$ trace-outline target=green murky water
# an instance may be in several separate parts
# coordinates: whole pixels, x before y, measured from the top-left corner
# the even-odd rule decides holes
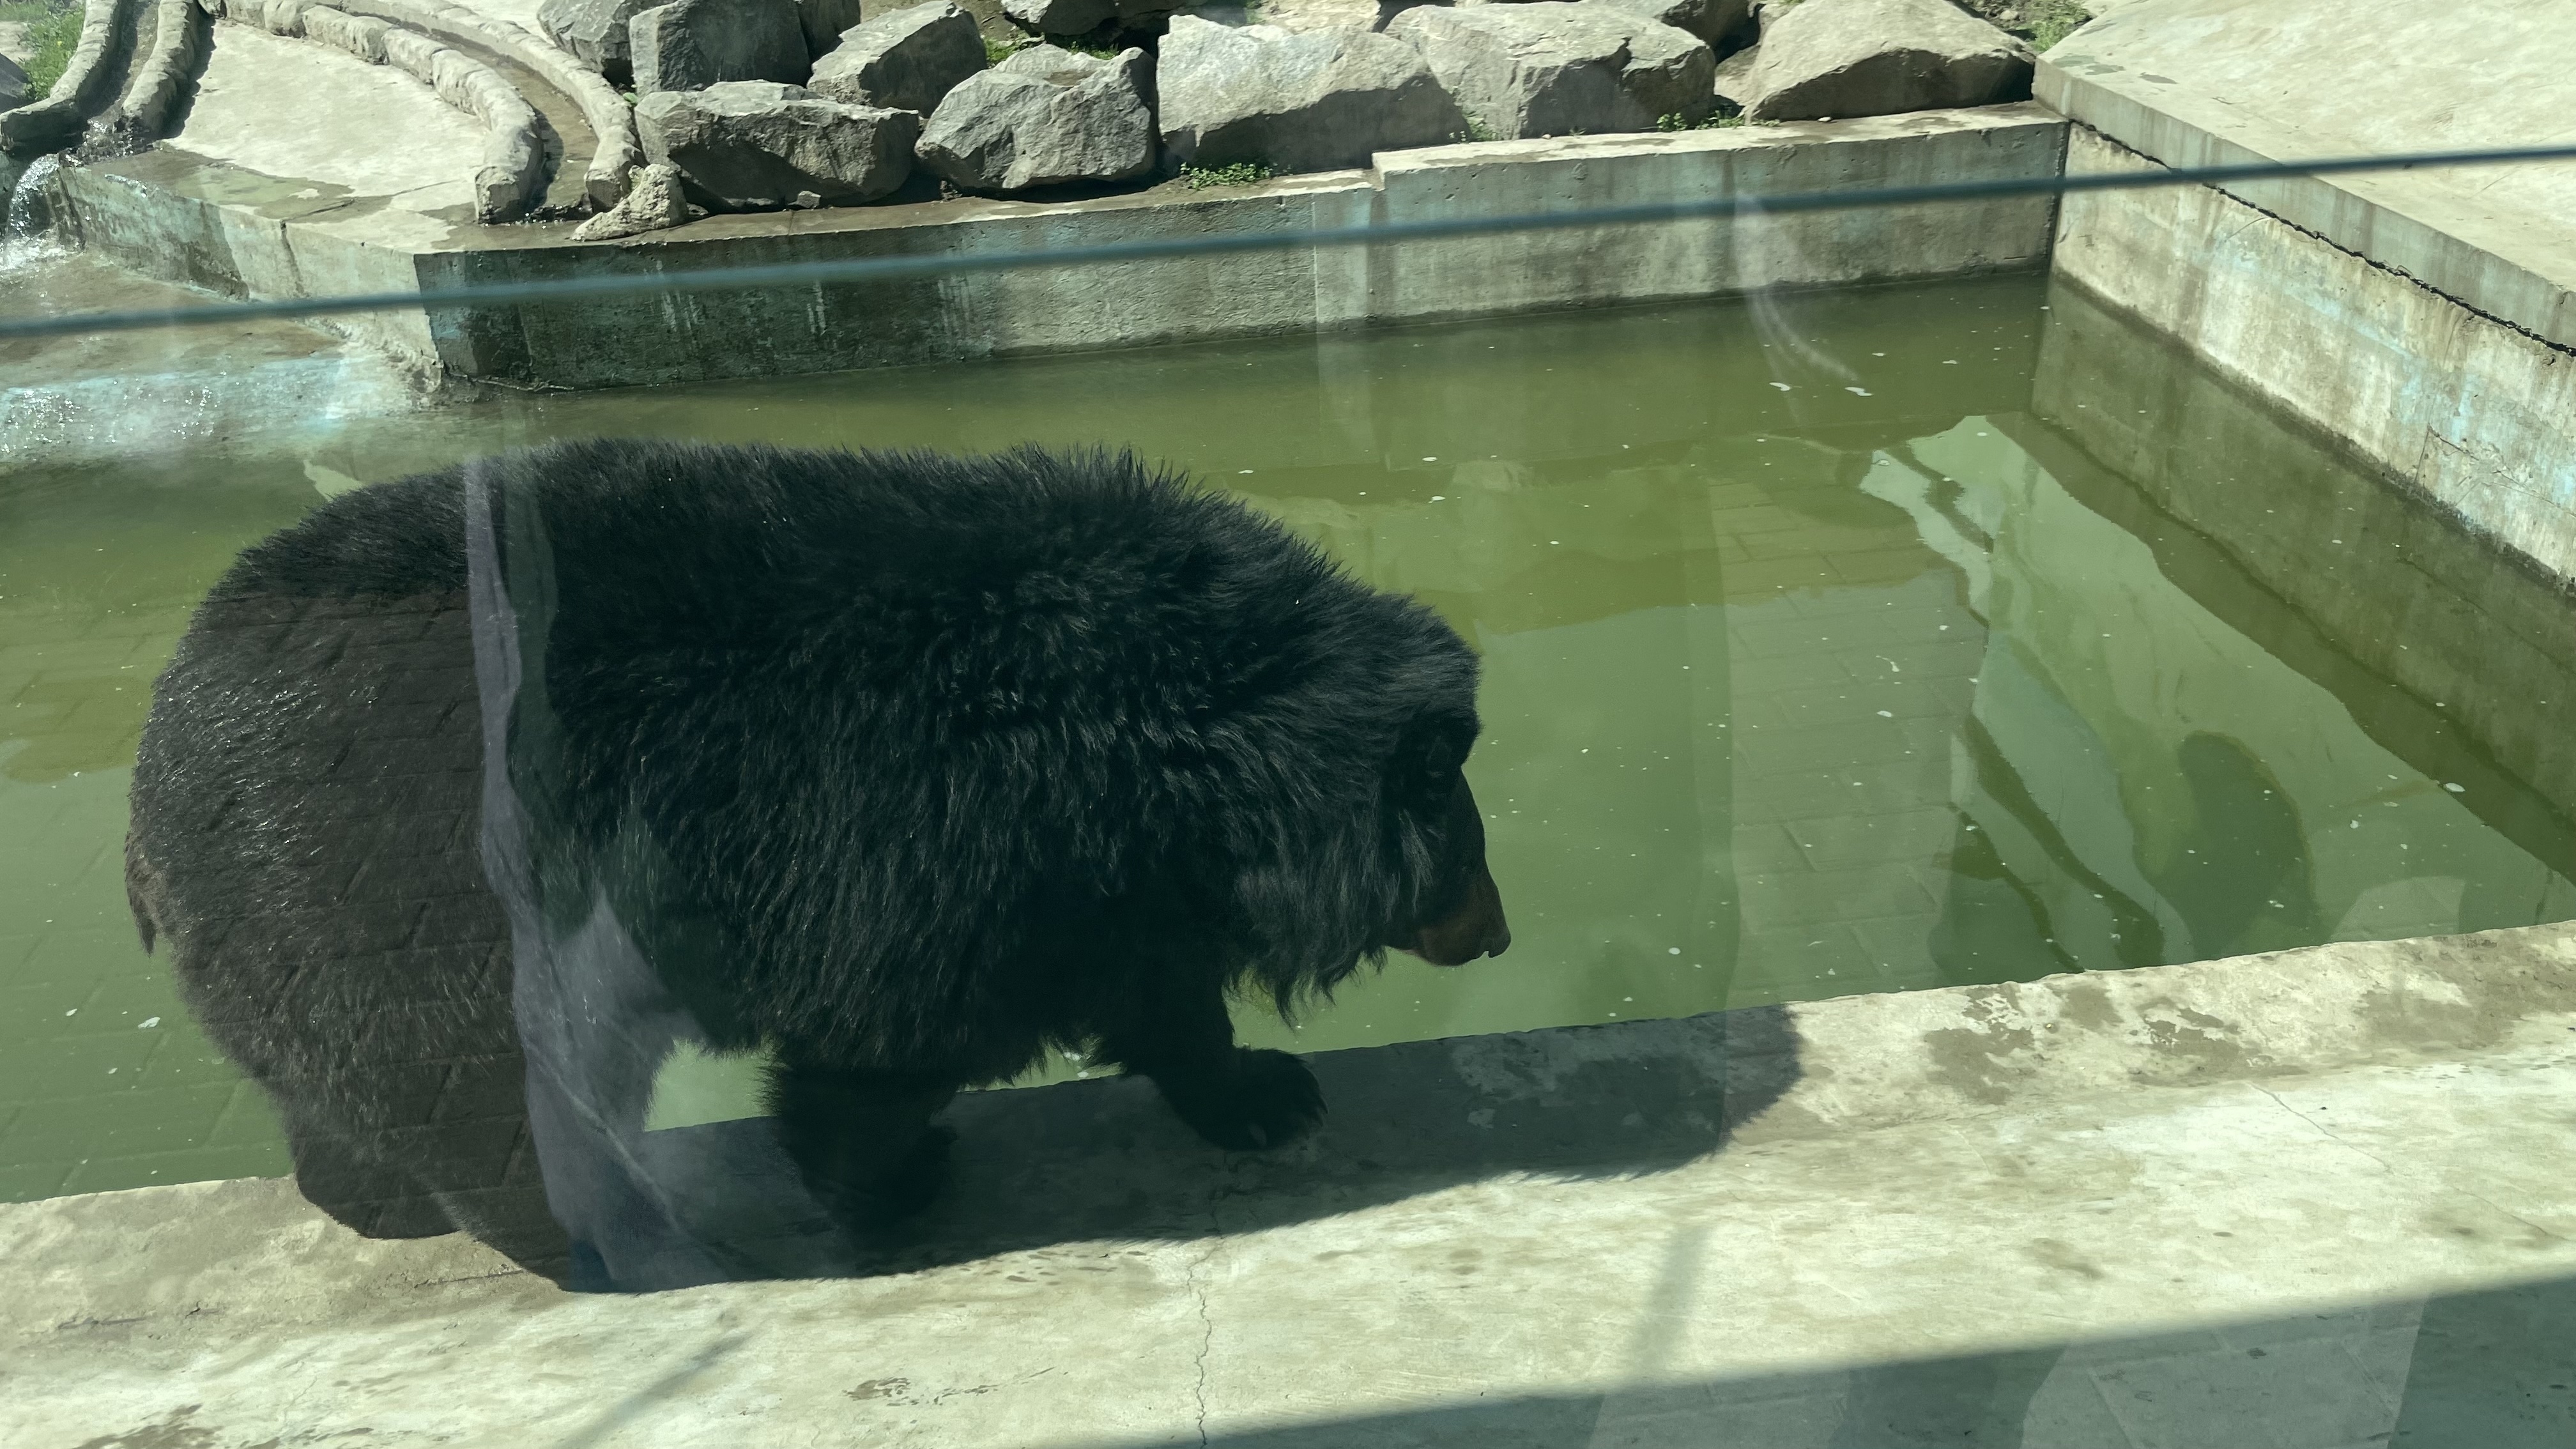
[[[181,456],[110,469],[0,474],[0,1198],[286,1170],[267,1109],[196,1036],[127,921],[118,866],[127,774],[149,687],[195,599],[238,549],[340,488],[513,442],[611,432],[976,450],[1030,441],[1127,445],[1243,491],[1383,586],[1415,592],[1449,616],[1485,656],[1487,735],[1471,764],[1516,935],[1508,957],[1445,973],[1402,958],[1294,1031],[1243,1012],[1247,1038],[1316,1048],[2155,964],[2322,942],[2491,928],[2576,916],[2565,786],[2528,742],[2575,644],[2554,605],[2516,615],[2520,654],[2443,648],[2458,611],[2511,607],[2459,581],[2510,576],[2473,545],[2152,345],[2033,278],[1439,329],[515,402],[347,431],[297,456]],[[741,1070],[715,1064],[667,1079],[659,1122],[742,1111]],[[2439,698],[2395,660],[2415,627],[2446,661]]]

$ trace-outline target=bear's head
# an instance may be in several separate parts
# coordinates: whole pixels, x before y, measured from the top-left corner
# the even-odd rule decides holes
[[[1388,798],[1399,831],[1411,840],[1407,872],[1415,881],[1386,944],[1440,966],[1457,966],[1484,956],[1501,956],[1511,940],[1498,888],[1487,865],[1481,813],[1462,768],[1476,731],[1476,720],[1437,711],[1417,720],[1403,734],[1386,773]]]

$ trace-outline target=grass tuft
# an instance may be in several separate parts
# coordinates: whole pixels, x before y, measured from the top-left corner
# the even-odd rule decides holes
[[[1198,190],[1214,187],[1246,186],[1268,180],[1277,174],[1268,164],[1246,161],[1213,168],[1205,168],[1184,164],[1181,169],[1180,178],[1187,189]]]
[[[2091,13],[2073,0],[2032,0],[2029,11],[2031,29],[2029,40],[2034,49],[2044,53],[2094,17]]]
[[[1749,121],[1741,112],[1733,114],[1713,114],[1697,122],[1690,121],[1678,113],[1669,113],[1658,118],[1656,126],[1659,131],[1670,132],[1736,128],[1760,123]]]
[[[65,71],[78,42],[84,14],[81,4],[46,0],[15,0],[0,4],[0,21],[26,24],[25,38],[29,51],[25,64],[31,101],[46,97]]]

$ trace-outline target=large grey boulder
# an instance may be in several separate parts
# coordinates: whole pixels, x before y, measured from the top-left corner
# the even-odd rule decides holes
[[[1714,52],[1704,40],[1601,0],[1540,0],[1536,3],[1409,9],[1390,22],[1386,33],[1417,48],[1461,110],[1497,139],[1650,130],[1666,114],[1700,120],[1714,108]]]
[[[536,13],[539,27],[549,39],[593,69],[616,80],[631,75],[630,21],[637,12],[651,6],[655,0],[543,0]]]
[[[1753,12],[1750,0],[1601,0],[1655,21],[1689,33],[1715,46],[1748,27]]]
[[[796,0],[800,28],[805,37],[809,55],[818,58],[835,49],[845,31],[863,22],[862,0]]]
[[[1755,94],[1744,110],[1754,120],[1778,120],[1868,116],[1945,107],[1978,106],[2028,97],[2033,55],[2021,41],[1941,0],[1804,0],[1767,25],[1749,82]]]
[[[629,23],[629,41],[635,91],[641,96],[663,91],[692,91],[732,81],[802,82],[810,71],[810,60],[794,0],[679,0],[635,13]]]
[[[1150,103],[1151,73],[1144,51],[1131,48],[1108,60],[1043,45],[1017,52],[951,90],[929,122],[916,149],[921,164],[963,190],[1008,191],[1079,181],[1113,181],[1140,175],[1153,168],[1157,137]]]
[[[1363,166],[1374,152],[1436,144],[1463,132],[1466,120],[1419,54],[1391,36],[1347,30],[1294,33],[1266,25],[1230,28],[1183,14],[1173,20],[1160,48],[1156,84],[1163,141],[1178,159],[1211,167],[1253,161],[1286,173]]]
[[[846,30],[835,47],[815,65],[808,87],[817,93],[844,102],[930,114],[954,86],[987,66],[983,37],[973,17],[949,0],[933,0],[884,13]]]
[[[664,91],[643,97],[635,106],[639,139],[650,162],[677,167],[698,199],[729,210],[754,210],[793,204],[804,194],[825,205],[865,202],[891,193],[908,177],[922,120],[911,112],[848,105],[812,95],[800,87],[757,81],[721,83],[695,92]]]
[[[30,89],[26,73],[16,62],[4,54],[0,54],[0,109],[12,108],[26,102]]]
[[[1002,12],[1025,29],[1044,35],[1071,36],[1087,34],[1114,18],[1127,28],[1135,28],[1184,8],[1194,0],[1000,0]]]

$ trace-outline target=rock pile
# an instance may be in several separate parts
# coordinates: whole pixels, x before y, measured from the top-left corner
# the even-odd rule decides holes
[[[1143,49],[1132,47],[1107,60],[1041,44],[1018,52],[948,92],[923,133],[917,151],[921,164],[963,190],[1005,192],[1080,182],[1111,182],[1143,175],[1154,167],[1156,136],[1150,97],[1151,65]]]
[[[820,30],[853,15],[856,0],[543,0],[539,22],[555,43],[601,73],[632,72],[643,151],[657,167],[645,196],[586,235],[623,236],[685,218],[686,201],[716,209],[846,204],[892,195],[918,167],[962,191],[992,194],[1135,180],[1166,166],[1269,174],[1364,166],[1379,152],[1452,142],[1692,128],[1720,115],[1758,121],[1860,116],[2017,100],[2027,95],[2033,55],[2014,37],[1944,0],[1396,0],[1286,16],[1293,24],[1222,23],[1156,0],[932,0]],[[999,15],[1034,36],[1081,37],[1063,44],[989,41]]]
[[[2033,64],[2032,52],[2013,37],[1941,0],[1803,0],[1763,31],[1758,60],[1747,68],[1745,115],[1758,120],[1783,120],[1862,116],[1985,104],[2028,96]]]
[[[892,193],[910,174],[912,149],[921,132],[921,118],[913,112],[849,105],[816,96],[800,87],[765,81],[734,81],[690,91],[662,91],[643,97],[635,108],[639,137],[649,161],[674,167],[703,204],[730,210],[863,203]]]
[[[985,69],[987,57],[980,29],[968,13],[948,0],[936,0],[886,13],[843,31],[834,47],[814,65],[808,87],[834,100],[930,114],[954,86]]]
[[[1714,54],[1710,44],[1682,30],[1600,0],[1537,0],[1533,3],[1411,8],[1396,16],[1385,32],[1418,51],[1449,96],[1492,139],[1650,130],[1668,114],[1696,123],[1714,109]]]
[[[1463,135],[1466,119],[1420,53],[1394,36],[1347,30],[1295,33],[1265,24],[1231,28],[1189,16],[1175,17],[1162,43],[1157,82],[1161,95],[1160,126],[1164,144],[1181,163],[1212,167],[1247,162],[1291,173],[1366,165],[1373,152],[1429,145]]]
[[[671,3],[636,11],[629,21],[629,49],[635,89],[640,97],[660,92],[689,92],[724,83],[745,81],[802,82],[811,69],[800,18],[792,0],[675,0]]]

